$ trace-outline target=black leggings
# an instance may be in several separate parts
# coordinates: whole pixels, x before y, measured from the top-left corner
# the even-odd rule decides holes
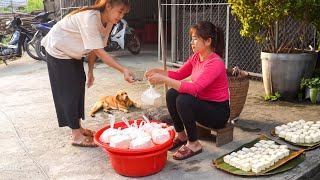
[[[229,118],[230,114],[229,100],[222,102],[205,101],[188,94],[180,93],[174,89],[169,89],[166,95],[166,99],[168,110],[170,114],[173,121],[176,132],[182,132],[185,127],[187,134],[188,138],[191,143],[197,140],[196,121],[202,125],[207,127],[219,129],[220,128],[224,128]]]

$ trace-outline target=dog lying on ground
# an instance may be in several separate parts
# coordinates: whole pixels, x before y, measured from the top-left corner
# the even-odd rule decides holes
[[[137,108],[142,108],[138,104],[129,99],[128,95],[127,94],[124,90],[119,90],[115,96],[105,96],[97,100],[97,102],[95,103],[93,108],[91,112],[91,116],[94,117],[96,112],[103,107],[103,111],[105,112],[109,112],[109,109],[118,109],[122,111],[127,113],[129,108],[132,106],[136,107]]]

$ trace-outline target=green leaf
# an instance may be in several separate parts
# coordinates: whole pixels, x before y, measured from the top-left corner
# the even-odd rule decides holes
[[[297,151],[290,149],[290,155],[277,162],[272,166],[265,170],[257,174],[251,171],[249,172],[243,171],[228,164],[223,161],[223,158],[225,155],[222,156],[213,161],[213,165],[219,169],[235,175],[246,176],[257,176],[270,175],[286,171],[291,169],[297,166],[306,159],[305,158],[304,150]],[[241,146],[233,151],[231,152],[234,152],[239,150],[245,147],[249,148],[253,146],[254,144],[263,139],[266,140],[270,140],[269,138],[263,135],[260,136],[260,137],[248,143]]]

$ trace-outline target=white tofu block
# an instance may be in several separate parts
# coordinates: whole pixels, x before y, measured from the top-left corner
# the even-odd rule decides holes
[[[307,121],[306,124],[310,126],[315,123],[313,122],[315,121]]]
[[[282,149],[281,151],[283,152],[284,156],[285,157],[289,156],[290,152],[290,150],[288,149]]]
[[[247,153],[251,152],[252,151],[248,148],[245,147],[241,149],[243,151]]]
[[[281,126],[276,126],[275,129],[275,134],[279,135],[280,133],[283,129]]]
[[[284,130],[287,132],[293,132],[293,128],[292,127],[290,127]]]
[[[312,140],[311,136],[307,135],[306,137],[305,135],[305,143],[312,143]]]
[[[286,133],[286,135],[285,140],[290,141],[291,141],[291,140],[293,133],[291,132],[290,132]]]
[[[279,149],[288,149],[288,146],[286,145],[281,145],[280,144]]]
[[[290,128],[291,127],[285,124],[284,124],[280,126],[284,129]]]
[[[286,137],[287,132],[285,131],[281,131],[279,135],[279,137],[284,138]]]
[[[284,158],[284,153],[281,151],[277,152],[276,154],[279,160],[283,158]]]
[[[286,124],[289,125],[287,126],[293,127],[296,125],[292,122],[290,122]]]
[[[316,121],[316,124],[320,124],[320,121]]]
[[[266,149],[267,149],[271,146],[268,144],[263,144],[262,147]]]
[[[110,137],[117,135],[118,131],[117,129],[116,129],[111,128],[107,129],[100,135],[99,140],[105,143],[110,143]]]
[[[246,159],[247,157],[247,155],[245,154],[243,155],[238,155],[237,157],[242,160]]]
[[[256,143],[255,142],[254,147],[256,147],[258,148],[262,146],[262,143],[258,143],[260,142]]]
[[[268,155],[269,153],[270,152],[266,150],[266,151],[261,152],[261,155]]]
[[[305,135],[304,134],[300,134],[299,139],[299,143],[305,143]]]
[[[253,152],[255,152],[257,149],[257,147],[252,147],[249,149]]]
[[[247,155],[248,157],[246,158],[250,158],[254,156],[254,153],[252,152],[251,152],[247,153]]]
[[[307,122],[306,121],[302,119],[297,122],[303,123]]]
[[[239,154],[235,152],[232,152],[230,155],[234,157],[237,157]]]
[[[223,157],[224,162],[228,163],[229,165],[230,163],[230,159],[234,156],[228,155],[227,155]]]
[[[240,155],[243,155],[247,153],[241,150],[240,150],[236,152]]]
[[[320,140],[320,133],[318,132],[314,134],[316,135],[315,138],[313,139],[314,141],[315,142],[319,142]]]
[[[266,144],[266,140],[260,140],[259,143],[264,144]]]
[[[303,125],[299,124],[298,123],[295,127],[295,128],[300,129],[304,128],[303,127]]]
[[[268,140],[267,143],[268,144],[271,146],[271,145],[275,145],[275,142],[270,140]]]
[[[310,135],[311,135],[315,133],[317,131],[310,129],[308,131],[309,136]]]
[[[230,159],[230,163],[229,164],[235,167],[237,161],[238,162],[240,159],[236,157],[234,157]]]
[[[320,128],[317,126],[311,126],[309,131],[312,130],[318,130]],[[319,125],[320,125],[320,124],[319,123]]]
[[[278,149],[279,147],[279,145],[273,144],[275,145],[271,145],[270,148],[273,149]]]
[[[260,159],[261,157],[261,155],[259,154],[257,154],[252,157],[255,159]]]
[[[259,163],[255,163],[257,164],[253,164],[252,167],[252,171],[257,174],[261,172],[263,167],[263,164]]]
[[[111,137],[110,138],[110,147],[118,148],[123,149],[128,149],[130,145],[130,142],[131,138],[127,135],[126,135],[119,134]]]
[[[262,152],[266,150],[266,148],[262,147],[261,147],[256,150]]]
[[[291,139],[291,142],[295,143],[299,143],[300,139],[298,134],[294,134]]]
[[[251,165],[252,164],[246,163],[242,165],[242,169],[240,169],[247,172],[251,171]]]
[[[253,158],[255,159],[250,160],[250,163],[253,164],[257,164],[259,161],[260,160]]]
[[[268,162],[270,165],[270,167],[274,165],[275,161],[273,159],[269,159]]]
[[[305,130],[307,130],[311,127],[308,125],[304,125],[303,128]]]
[[[266,170],[267,169],[271,166],[271,163],[267,160],[262,162],[264,165]]]
[[[275,154],[276,155],[271,155],[270,158],[272,160],[276,163],[279,159],[279,157]]]

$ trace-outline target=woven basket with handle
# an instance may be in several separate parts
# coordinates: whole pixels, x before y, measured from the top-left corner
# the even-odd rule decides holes
[[[231,68],[226,70],[227,71],[229,88],[230,94],[230,120],[234,120],[238,118],[238,117],[242,111],[245,103],[248,91],[249,85],[249,76],[248,72],[241,70],[236,67],[235,68]]]

